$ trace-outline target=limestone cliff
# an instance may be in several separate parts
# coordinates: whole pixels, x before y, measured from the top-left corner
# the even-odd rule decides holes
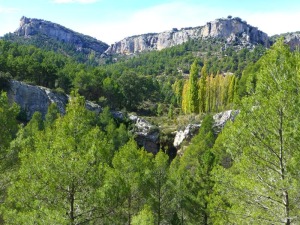
[[[288,45],[289,45],[292,51],[300,48],[300,31],[296,32],[291,32],[278,35],[275,35],[271,37],[271,40],[274,42],[279,38],[283,37],[284,38],[284,42]]]
[[[75,47],[77,51],[81,52],[84,51],[90,52],[92,49],[95,53],[102,54],[109,47],[107,44],[89,36],[78,33],[73,31],[58,24],[53,23],[48,21],[38,19],[34,19],[28,18],[23,16],[20,21],[20,25],[18,29],[13,33],[20,37],[28,38],[29,39],[38,35],[68,44]]]
[[[9,88],[7,92],[8,97],[11,102],[16,102],[26,114],[27,120],[30,120],[33,114],[37,111],[41,113],[43,117],[47,114],[48,107],[51,103],[55,103],[57,106],[61,114],[65,114],[65,107],[69,100],[69,96],[64,94],[54,92],[49,89],[44,87],[31,85],[18,81],[12,80],[9,84]],[[89,110],[94,111],[98,113],[102,110],[100,106],[89,101],[86,101],[86,108]]]
[[[174,27],[171,31],[167,31],[160,33],[152,33],[139,35],[126,38],[110,46],[105,53],[108,54],[129,54],[146,51],[159,50],[181,44],[191,39],[220,38],[224,40],[228,44],[236,43],[243,47],[253,47],[253,45],[261,44],[267,47],[269,46],[269,38],[267,34],[250,25],[238,18],[229,18],[225,19],[219,19],[207,23],[206,25],[192,28],[183,28],[179,30]]]

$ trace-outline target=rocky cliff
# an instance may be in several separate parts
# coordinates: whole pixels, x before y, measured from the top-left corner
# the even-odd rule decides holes
[[[107,44],[89,36],[78,33],[73,31],[58,24],[53,23],[48,21],[38,19],[34,19],[28,18],[23,16],[20,21],[20,25],[18,29],[14,33],[14,35],[25,38],[29,39],[32,37],[41,36],[65,43],[75,47],[77,51],[82,52],[88,52],[93,51],[98,54],[102,54],[109,47]]]
[[[296,32],[291,32],[278,35],[275,35],[271,37],[272,42],[274,42],[278,39],[282,37],[284,38],[284,42],[288,45],[289,45],[292,51],[300,48],[300,31]]]
[[[250,25],[238,18],[230,18],[224,19],[219,19],[207,23],[206,25],[192,28],[183,28],[179,30],[174,27],[172,30],[160,33],[152,33],[139,35],[126,38],[110,46],[105,53],[108,54],[129,54],[146,51],[159,50],[181,44],[191,39],[220,38],[224,40],[228,44],[236,44],[250,48],[257,44],[261,44],[267,47],[269,46],[269,38],[267,34]]]
[[[48,107],[51,103],[55,103],[57,106],[60,113],[63,114],[65,113],[65,107],[69,100],[69,96],[64,94],[54,92],[49,89],[44,87],[38,86],[29,85],[25,83],[13,80],[9,82],[9,87],[7,93],[8,97],[11,102],[16,102],[26,114],[27,121],[28,119],[29,121],[33,114],[37,111],[41,113],[43,117],[47,114]],[[86,108],[99,114],[102,110],[100,106],[89,101],[86,101]]]

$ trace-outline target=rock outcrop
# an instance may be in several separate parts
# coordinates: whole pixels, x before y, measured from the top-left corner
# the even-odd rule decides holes
[[[86,35],[80,34],[62,26],[48,21],[38,19],[34,19],[28,18],[23,16],[20,21],[20,25],[18,29],[13,33],[18,36],[23,36],[24,38],[28,38],[39,35],[74,46],[75,46],[76,50],[81,52],[86,50],[89,51],[93,50],[95,53],[102,54],[109,46],[105,43]]]
[[[206,25],[192,28],[183,28],[179,30],[174,27],[171,31],[167,31],[160,33],[151,33],[128,37],[110,46],[105,53],[108,54],[130,54],[140,52],[155,50],[159,50],[181,44],[191,39],[220,38],[224,40],[228,44],[233,44],[233,43],[250,48],[257,44],[261,44],[267,47],[269,46],[269,38],[267,34],[250,25],[238,18],[229,18],[225,19],[219,19],[207,23]]]
[[[35,112],[40,112],[44,118],[47,112],[48,108],[51,103],[55,103],[57,105],[58,109],[61,114],[65,114],[65,108],[69,100],[70,96],[60,93],[53,92],[49,89],[44,87],[31,85],[23,83],[18,81],[12,80],[9,84],[9,88],[7,93],[8,97],[11,102],[15,102],[19,105],[26,115],[27,120],[30,120],[32,116]],[[91,111],[98,113],[100,113],[102,110],[100,106],[92,102],[86,100],[86,108]]]
[[[233,121],[238,114],[239,114],[239,110],[229,110],[222,112],[218,113],[213,116],[214,122],[214,129],[216,133],[219,133],[224,127],[227,121]]]
[[[275,35],[275,36],[271,38],[275,40],[274,41],[281,37],[285,38],[284,39],[284,42],[288,45],[289,45],[291,50],[293,51],[300,48],[300,32],[298,31],[299,32],[295,32],[287,33],[279,35]]]
[[[188,141],[188,142],[197,134],[200,127],[201,127],[201,123],[199,124],[189,124],[182,130],[176,131],[176,133],[173,144],[175,148],[179,150],[183,146],[181,146],[184,141]],[[214,122],[214,130],[217,134],[218,133],[223,129],[227,121],[233,121],[240,111],[236,110],[228,110],[223,112],[218,113],[213,116]]]
[[[27,120],[29,120],[36,111],[41,112],[42,116],[45,117],[49,106],[52,102],[56,104],[61,114],[65,114],[65,109],[70,97],[70,96],[60,93],[56,93],[45,87],[29,85],[18,81],[12,80],[9,84],[9,88],[7,92],[7,96],[11,102],[16,102],[26,114]],[[130,115],[128,118],[134,126],[133,127],[133,132],[135,139],[139,145],[144,147],[149,152],[156,154],[160,148],[160,133],[158,128],[144,119],[134,115]],[[189,142],[198,132],[201,125],[201,124],[189,124],[182,130],[176,131],[175,137],[172,145],[178,150],[182,148],[182,143],[185,141]],[[214,128],[217,133],[223,128],[227,121],[233,120],[239,112],[238,110],[229,110],[213,115],[214,122]],[[102,112],[102,108],[98,105],[90,101],[86,101],[86,108],[98,114]],[[119,120],[126,120],[126,116],[122,112],[116,111],[112,111],[112,116]]]
[[[48,106],[52,103],[56,103],[60,113],[63,114],[65,113],[65,107],[68,101],[68,96],[63,94],[53,93],[50,89],[38,86],[29,85],[18,81],[12,80],[9,84],[9,89],[7,93],[9,100],[17,103],[26,114],[27,120],[31,120],[30,119],[36,110],[41,113],[43,117],[47,114]]]
[[[201,124],[189,124],[182,130],[176,131],[176,133],[173,144],[175,148],[179,148],[183,141],[186,141],[184,140],[190,141],[193,136],[198,133],[199,127],[200,129]]]
[[[135,140],[137,141],[138,145],[143,146],[147,151],[152,153],[155,154],[159,151],[159,133],[160,135],[158,128],[153,125],[146,120],[133,115],[132,115],[128,118],[134,123],[135,127],[134,133],[135,135]]]

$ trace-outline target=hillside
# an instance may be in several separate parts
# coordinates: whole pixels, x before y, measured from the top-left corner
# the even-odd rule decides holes
[[[99,58],[104,51],[107,50],[108,46],[107,44],[89,36],[78,33],[61,25],[40,19],[34,19],[28,18],[23,16],[20,20],[20,25],[15,32],[8,34],[4,36],[4,40],[8,40],[16,42],[21,44],[25,44],[34,45],[40,48],[48,50],[52,50],[65,55],[73,57],[79,61],[83,62],[87,62],[91,58],[95,57]]]
[[[144,221],[154,224],[249,224],[279,224],[290,225],[299,223],[299,160],[300,156],[299,133],[300,122],[298,114],[300,108],[298,92],[299,88],[299,53],[290,51],[289,47],[280,40],[253,65],[244,70],[242,79],[246,73],[248,92],[246,97],[236,95],[236,87],[242,85],[234,75],[207,75],[205,65],[200,69],[197,59],[192,63],[188,80],[184,83],[182,111],[193,121],[201,117],[200,124],[190,124],[176,133],[177,139],[173,141],[174,146],[185,144],[184,151],[170,157],[170,145],[155,154],[150,154],[138,145],[149,146],[149,142],[141,140],[131,131],[136,131],[127,121],[117,121],[106,107],[100,114],[86,110],[87,101],[74,90],[69,99],[66,95],[54,92],[49,89],[12,81],[8,86],[9,99],[4,92],[0,97],[0,150],[1,160],[0,187],[1,209],[0,220],[6,224],[84,224],[140,224]],[[14,69],[13,53],[18,53],[17,45],[1,41],[1,45],[5,47],[7,58],[6,65],[2,64],[5,57],[0,58],[2,71],[7,65]],[[157,130],[162,127],[149,126],[146,120],[131,116],[136,126],[139,122],[141,130],[137,130],[138,136],[146,130],[153,137],[157,137]],[[135,81],[139,75],[122,72],[124,84],[135,84],[134,89],[142,91],[145,80]],[[239,107],[239,111],[231,110],[212,116],[213,112],[225,103],[232,107]],[[167,115],[175,125],[181,116],[174,113],[171,106]],[[24,112],[33,117],[28,121],[20,123],[20,117]],[[121,85],[116,87],[125,98],[127,91]],[[157,107],[157,121],[163,119],[162,110]],[[106,81],[101,83],[108,88],[111,81],[108,76]],[[166,143],[168,136],[160,136],[160,143]],[[232,121],[225,124],[221,120],[225,117]],[[63,103],[64,115],[59,114],[62,105],[58,102]],[[21,46],[19,50],[26,53],[26,47]],[[22,108],[11,102],[11,100],[18,102]],[[1,71],[1,80],[7,74]],[[195,136],[190,140],[189,131]],[[31,105],[42,106],[39,110]],[[66,108],[63,102],[69,100]],[[99,68],[94,68],[99,75]],[[36,49],[30,47],[31,53]],[[86,75],[84,70],[80,76]],[[57,105],[49,103],[57,101]]]

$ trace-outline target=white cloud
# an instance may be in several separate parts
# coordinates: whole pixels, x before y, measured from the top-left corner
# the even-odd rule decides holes
[[[54,3],[61,4],[75,3],[86,4],[94,3],[98,1],[99,0],[53,0]]]

